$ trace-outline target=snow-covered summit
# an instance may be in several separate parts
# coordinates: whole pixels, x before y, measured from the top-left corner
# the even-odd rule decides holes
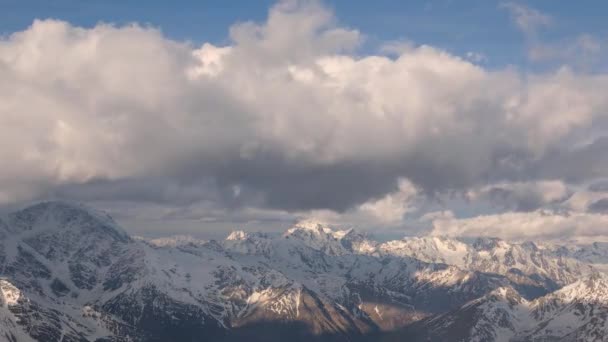
[[[262,255],[268,255],[273,252],[272,242],[280,236],[261,232],[247,232],[240,230],[232,232],[222,241],[220,243],[224,249],[231,252],[243,254]]]
[[[89,207],[83,204],[75,203],[64,201],[48,201],[41,202],[10,214],[6,218],[6,224],[11,227],[11,232],[19,234],[24,233],[29,234],[37,232],[69,231],[91,234],[102,234],[112,239],[124,242],[130,241],[130,237],[108,214]]]
[[[463,267],[466,262],[466,256],[470,253],[471,247],[463,242],[452,238],[437,236],[428,236],[426,237],[409,237],[399,240],[388,241],[378,245],[378,252],[383,255],[408,256],[416,258],[426,262],[441,263]]]
[[[313,249],[318,250],[331,255],[340,255],[349,253],[340,241],[343,238],[348,235],[349,231],[347,230],[334,230],[324,223],[312,220],[306,220],[297,223],[286,231],[283,236],[288,239],[296,240]]]
[[[568,285],[547,296],[543,301],[555,300],[564,303],[599,303],[608,307],[608,275],[598,272],[594,272],[574,283]]]
[[[507,303],[512,306],[524,304],[527,305],[528,301],[524,298],[512,287],[499,287],[488,294],[484,298],[495,301],[499,301]]]
[[[0,304],[3,306],[7,306],[16,305],[21,297],[21,291],[15,286],[7,280],[3,279],[0,279]]]
[[[431,340],[509,341],[517,337],[526,342],[529,338],[562,337],[575,333],[587,337],[597,332],[608,332],[602,327],[608,316],[608,283],[605,275],[591,272],[587,261],[600,262],[608,260],[608,246],[556,246],[530,242],[515,242],[489,238],[470,240],[437,236],[409,237],[383,243],[353,229],[341,230],[313,220],[297,223],[282,234],[235,231],[222,241],[206,241],[184,236],[155,239],[132,239],[106,215],[81,205],[61,202],[44,202],[3,217],[4,227],[0,236],[0,290],[3,302],[13,304],[0,306],[0,331],[9,331],[21,342],[21,335],[45,341],[72,334],[71,340],[121,340],[145,341],[145,335],[168,341],[182,333],[191,336],[216,336],[260,322],[297,323],[312,327],[317,334],[353,334],[341,340],[353,340],[370,332],[394,329],[418,322],[430,335]],[[5,317],[10,327],[1,325]]]
[[[241,230],[237,230],[232,232],[227,236],[225,240],[230,241],[246,240],[249,236],[249,234]]]

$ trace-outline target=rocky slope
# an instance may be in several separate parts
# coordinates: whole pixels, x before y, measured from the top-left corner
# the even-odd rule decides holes
[[[416,341],[580,341],[605,341],[608,334],[608,301],[608,278],[603,274],[595,273],[552,293],[532,301],[527,301],[511,288],[500,288],[453,311],[417,322],[409,327],[409,336]]]
[[[223,241],[203,241],[187,237],[148,240],[131,238],[107,215],[80,205],[58,202],[44,202],[0,218],[0,339],[11,341],[165,341],[297,340],[326,340],[345,341],[418,336],[427,340],[450,341],[454,339],[487,341],[534,338],[575,339],[579,336],[600,336],[607,319],[604,309],[608,296],[604,291],[604,276],[593,271],[593,266],[605,261],[600,246],[548,246],[532,243],[514,243],[493,239],[466,241],[436,237],[410,238],[381,244],[352,230],[337,231],[313,222],[298,223],[283,234],[233,232]],[[570,325],[565,329],[562,323],[567,317]]]

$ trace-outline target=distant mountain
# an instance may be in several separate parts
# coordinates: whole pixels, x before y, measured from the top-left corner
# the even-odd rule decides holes
[[[472,301],[453,311],[423,320],[412,325],[409,334],[413,340],[426,341],[585,341],[605,341],[608,334],[608,279],[605,274],[595,273],[552,293],[528,302],[511,288],[499,288],[480,298]]]
[[[509,242],[496,239],[461,240],[442,237],[418,237],[380,243],[353,230],[334,230],[316,222],[301,222],[280,235],[234,231],[223,241],[205,241],[182,236],[150,240],[129,237],[108,215],[84,206],[61,202],[44,202],[0,218],[0,340],[15,341],[285,341],[348,341],[385,339],[435,341],[600,341],[607,325],[606,277],[598,271],[608,262],[608,246],[599,244],[583,246]]]

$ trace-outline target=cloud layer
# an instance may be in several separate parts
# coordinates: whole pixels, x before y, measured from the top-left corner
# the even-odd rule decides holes
[[[90,201],[119,201],[135,204],[150,203],[177,207],[194,206],[223,211],[260,210],[299,213],[320,210],[378,218],[377,222],[395,222],[412,212],[408,203],[418,195],[433,200],[451,193],[462,193],[465,199],[472,193],[516,211],[533,211],[567,197],[568,184],[582,184],[608,174],[608,96],[608,75],[581,73],[565,65],[544,73],[525,72],[511,67],[490,71],[466,59],[427,45],[409,45],[395,56],[364,54],[357,50],[365,36],[356,30],[339,26],[331,11],[314,2],[281,2],[270,9],[266,23],[238,23],[231,28],[229,46],[204,45],[199,47],[165,38],[157,29],[135,25],[119,27],[103,24],[87,29],[52,20],[35,21],[29,29],[0,39],[0,157],[4,162],[0,174],[0,202],[5,204],[51,197]],[[528,14],[516,23],[525,30],[549,23],[538,13]],[[605,206],[601,201],[593,209],[600,212]],[[524,10],[509,5],[514,14]]]

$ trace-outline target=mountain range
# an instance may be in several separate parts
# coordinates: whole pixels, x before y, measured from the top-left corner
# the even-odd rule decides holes
[[[135,341],[530,341],[605,341],[608,334],[608,256],[608,244],[598,243],[588,244],[523,241],[514,242],[493,238],[462,239],[437,236],[410,237],[382,243],[354,230],[336,230],[313,221],[300,222],[281,234],[234,231],[223,241],[201,240],[183,236],[154,239],[135,238],[129,235],[108,215],[83,205],[63,202],[43,202],[0,217],[0,339],[8,341]]]

